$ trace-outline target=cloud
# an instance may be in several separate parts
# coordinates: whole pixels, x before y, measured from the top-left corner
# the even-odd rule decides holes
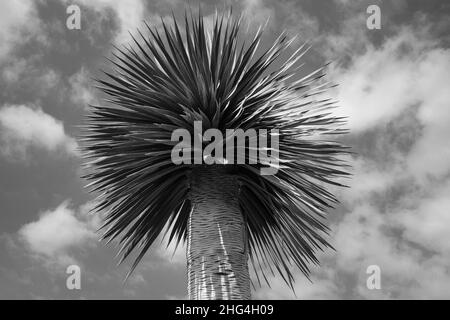
[[[26,58],[20,58],[18,57],[10,58],[7,64],[5,64],[0,75],[3,81],[0,86],[4,92],[8,92],[8,95],[14,99],[17,96],[22,98],[27,95],[32,96],[37,100],[48,97],[57,90],[62,79],[62,75],[57,71],[46,66],[43,66],[38,55],[31,55]],[[26,87],[26,95],[24,95],[24,90]]]
[[[271,288],[264,286],[256,290],[255,297],[262,299],[447,299],[450,295],[450,273],[447,266],[450,257],[449,242],[450,226],[448,214],[448,200],[449,184],[431,190],[428,196],[413,198],[418,194],[411,194],[401,199],[411,207],[409,208],[403,203],[385,211],[375,204],[369,204],[371,197],[363,197],[364,202],[349,208],[342,220],[332,226],[332,243],[336,249],[336,253],[320,256],[321,266],[313,269],[312,283],[309,283],[298,271],[295,286],[296,295],[278,278],[272,279]],[[366,285],[368,275],[365,270],[372,265],[380,266],[381,273],[381,290],[369,290]]]
[[[447,185],[439,192],[440,186],[424,197],[409,195],[402,199],[406,203],[389,208],[385,211],[374,205],[364,204],[354,207],[335,228],[334,241],[337,250],[335,266],[336,273],[342,272],[353,276],[355,283],[351,298],[400,298],[404,299],[445,298],[450,297],[450,274],[448,270],[446,261],[450,260],[450,253],[448,244],[450,229],[447,212],[448,208],[448,200],[444,193],[449,191]],[[382,290],[368,290],[365,283],[367,276],[365,269],[371,265],[378,265],[381,270]]]
[[[70,86],[69,95],[72,102],[81,108],[87,108],[89,104],[93,104],[98,103],[95,93],[90,82],[90,76],[88,71],[83,67],[77,72],[69,77],[68,81]]]
[[[418,118],[424,127],[422,137],[418,140],[409,156],[408,161],[409,170],[417,177],[422,179],[429,175],[436,177],[441,177],[447,175],[450,171],[450,146],[448,143],[448,137],[450,137],[450,110],[449,106],[450,94],[446,84],[450,83],[450,74],[446,71],[450,70],[450,49],[435,49],[426,53],[423,58],[417,66],[416,85],[410,88],[412,91],[408,93],[415,95],[421,104],[418,114]]]
[[[315,17],[307,13],[296,1],[270,2],[262,0],[245,0],[240,3],[246,23],[250,23],[251,26],[258,27],[261,25],[266,25],[266,34],[275,33],[277,35],[282,31],[277,29],[285,29],[290,37],[298,36],[298,40],[302,43],[306,41],[310,41],[319,35],[319,22]]]
[[[0,151],[3,155],[25,157],[27,150],[31,147],[42,149],[51,152],[55,152],[60,150],[69,155],[77,155],[77,145],[76,140],[66,134],[63,123],[45,112],[39,107],[20,105],[5,105],[0,110]]]
[[[129,42],[130,38],[128,32],[134,32],[136,28],[142,26],[143,19],[148,17],[145,14],[145,5],[143,0],[124,0],[120,1],[108,0],[78,0],[77,3],[92,9],[96,11],[100,14],[106,14],[108,9],[113,10],[117,18],[119,26],[115,39],[115,42],[119,44]]]
[[[333,212],[330,241],[338,251],[320,254],[321,267],[313,268],[312,284],[296,271],[296,297],[278,277],[273,279],[271,288],[264,287],[255,291],[254,296],[261,299],[298,298],[303,299],[450,298],[450,238],[449,203],[450,185],[450,125],[450,92],[447,88],[450,81],[450,53],[439,37],[431,34],[429,20],[423,18],[399,29],[395,29],[401,22],[387,23],[389,16],[405,8],[405,2],[382,3],[382,31],[375,36],[366,29],[366,8],[370,1],[356,2],[337,0],[338,9],[336,21],[323,22],[323,16],[314,16],[293,2],[270,3],[262,0],[248,0],[241,3],[253,20],[263,24],[270,15],[268,34],[283,27],[306,38],[311,38],[319,57],[339,58],[328,79],[341,85],[334,91],[340,102],[339,114],[350,116],[351,135],[346,139],[356,153],[350,160],[354,167],[350,190],[339,190],[339,199],[344,203]],[[36,219],[22,226],[12,241],[17,250],[29,256],[60,265],[76,262],[87,263],[93,268],[86,268],[87,277],[103,277],[105,285],[102,293],[92,286],[91,296],[109,296],[124,278],[117,270],[108,273],[113,252],[89,250],[85,257],[83,250],[96,244],[95,228],[99,223],[99,217],[87,218],[84,214],[88,207],[73,208],[67,200],[55,208],[43,211]],[[93,97],[87,82],[88,72],[82,68],[68,78],[45,65],[39,50],[23,59],[14,51],[29,40],[48,41],[48,29],[40,29],[44,22],[38,20],[35,0],[0,1],[0,60],[3,91],[10,93],[25,88],[39,98],[49,94],[48,90],[69,79],[63,91],[72,102],[81,105],[92,101]],[[73,155],[77,145],[62,123],[37,106],[4,104],[0,109],[0,154],[6,156],[26,156],[32,148]],[[115,43],[129,42],[128,30],[135,31],[143,19],[165,11],[160,3],[144,4],[143,0],[119,1],[105,0],[77,1],[97,14],[103,27],[111,29],[111,23],[102,23],[112,17],[116,28]],[[155,246],[129,283],[133,286],[126,294],[149,297],[141,288],[150,288],[150,294],[158,291],[166,275],[176,283],[174,269],[184,270],[185,248],[180,246],[172,260],[173,246]],[[373,263],[381,268],[381,290],[368,290],[366,268]],[[8,267],[0,266],[0,271],[16,286],[25,276],[29,277],[29,261],[20,265],[28,270],[8,274]],[[93,46],[104,33],[102,28],[93,37]],[[99,26],[92,23],[84,32],[89,33]],[[36,282],[42,274],[36,272],[31,279]],[[162,277],[153,278],[162,269]],[[91,281],[99,287],[99,279]],[[155,6],[152,12],[145,6]]]
[[[450,199],[448,196],[450,193],[450,179],[444,183],[439,185],[425,193],[422,197],[416,195],[406,198],[407,204],[393,216],[394,223],[402,229],[402,237],[425,248],[431,252],[436,252],[450,258],[450,214],[447,212],[450,207]]]
[[[350,126],[353,133],[354,151],[360,153],[352,159],[355,169],[350,189],[342,193],[342,199],[345,203],[345,216],[332,227],[334,231],[332,238],[337,251],[334,263],[336,275],[350,277],[354,282],[351,293],[343,292],[339,294],[353,298],[401,298],[405,299],[446,298],[450,296],[450,274],[446,263],[450,258],[449,242],[450,222],[448,217],[449,193],[450,154],[446,142],[450,136],[448,102],[450,98],[446,85],[450,80],[450,76],[444,71],[450,67],[450,52],[428,34],[428,26],[417,29],[412,27],[401,29],[377,48],[370,45],[364,54],[355,57],[347,68],[338,68],[339,95],[342,114],[350,115]],[[382,290],[368,290],[365,284],[367,277],[365,270],[371,264],[380,265],[382,278]]]
[[[266,6],[263,0],[243,0],[242,3],[242,10],[244,15],[248,20],[250,22],[255,26],[263,25],[267,23],[269,27],[273,26],[273,21],[274,10],[268,6]]]
[[[414,105],[433,101],[428,91],[431,87],[438,94],[440,99],[447,98],[446,90],[441,84],[450,77],[445,73],[440,71],[438,66],[448,66],[450,62],[448,50],[434,48],[437,44],[406,28],[400,31],[397,35],[389,39],[379,48],[369,46],[364,54],[356,57],[348,68],[338,67],[332,71],[331,77],[334,82],[339,84],[337,96],[341,104],[340,113],[349,116],[349,126],[354,131],[364,130],[383,122],[385,123],[391,118],[396,116],[403,110]],[[434,103],[430,106],[426,106],[423,108],[442,108]]]
[[[36,10],[34,1],[30,0],[13,0],[11,1],[0,1],[0,43],[2,44],[0,47],[0,65],[7,58],[15,46],[33,37],[39,37],[39,21],[36,17]]]
[[[75,261],[70,254],[71,249],[83,247],[92,241],[96,240],[95,228],[98,227],[98,220],[94,217],[87,217],[83,206],[78,212],[69,207],[69,201],[65,201],[54,209],[47,210],[41,213],[38,220],[26,224],[20,228],[18,232],[19,238],[22,240],[29,252],[39,257],[49,258],[54,262],[65,264]]]
[[[447,266],[450,259],[450,217],[448,213],[450,185],[450,151],[448,141],[450,134],[449,82],[450,52],[439,40],[431,35],[427,23],[419,27],[402,27],[379,45],[366,41],[361,51],[357,50],[347,63],[336,66],[331,71],[331,80],[339,84],[336,93],[340,106],[336,114],[349,116],[350,135],[346,139],[356,153],[350,160],[354,175],[350,183],[351,189],[338,191],[338,196],[343,204],[336,211],[331,227],[330,240],[337,252],[321,257],[322,267],[313,269],[312,286],[297,271],[296,298],[279,278],[275,279],[271,291],[264,287],[255,291],[255,296],[260,298],[353,299],[422,299],[427,298],[448,299],[450,295],[450,271]],[[369,290],[366,285],[367,275],[366,270],[369,265],[379,265],[381,272],[381,290]],[[351,41],[343,39],[343,47],[353,48]]]
[[[24,74],[26,72],[28,65],[27,60],[23,59],[15,59],[17,60],[13,61],[3,68],[2,73],[3,79],[8,82],[17,82],[20,78],[20,76]]]
[[[172,241],[169,245],[168,242],[167,236],[161,243],[155,243],[156,253],[158,257],[162,258],[163,264],[167,264],[177,266],[182,266],[186,265],[186,245],[180,243],[178,247],[175,246],[175,241]],[[169,233],[170,235],[170,230]]]
[[[297,275],[297,279],[294,286],[295,293],[289,288],[279,279],[273,277],[269,279],[271,286],[269,287],[264,283],[261,288],[257,288],[253,295],[257,299],[298,299],[302,300],[311,299],[335,299],[339,298],[339,292],[337,283],[330,281],[333,278],[334,272],[332,268],[322,267],[322,269],[314,268],[315,272],[312,282],[308,281],[305,277],[299,274]],[[255,285],[257,286],[257,282],[255,281]]]

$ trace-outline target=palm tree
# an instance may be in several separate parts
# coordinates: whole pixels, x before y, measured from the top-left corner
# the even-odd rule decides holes
[[[248,261],[250,261],[259,284],[275,271],[293,288],[294,281],[292,267],[296,266],[308,277],[310,263],[318,263],[315,252],[330,246],[325,239],[328,229],[324,222],[326,211],[338,201],[325,187],[329,184],[340,185],[335,178],[346,176],[345,163],[341,158],[348,148],[326,138],[346,131],[340,128],[345,119],[333,116],[329,109],[334,107],[334,101],[320,97],[331,86],[323,81],[325,66],[302,78],[298,77],[298,61],[308,49],[305,45],[291,49],[295,42],[283,32],[268,49],[259,49],[263,28],[259,28],[248,42],[240,30],[242,19],[233,17],[231,13],[225,15],[215,15],[209,29],[202,15],[185,14],[183,27],[174,18],[170,24],[162,21],[159,29],[146,24],[147,35],[138,30],[139,37],[132,36],[132,45],[121,48],[115,47],[112,71],[105,72],[105,80],[98,79],[98,88],[107,95],[106,105],[90,106],[83,135],[83,148],[91,191],[99,193],[94,212],[105,212],[103,238],[108,240],[119,239],[121,262],[137,249],[138,253],[131,268],[130,274],[161,233],[177,245],[181,242],[187,242],[187,263],[188,295],[190,299],[250,299],[251,295]],[[278,148],[257,144],[258,151],[271,154],[276,164],[259,159],[256,163],[249,161],[252,145],[246,142],[245,163],[232,164],[218,161],[211,165],[185,162],[174,164],[171,154],[178,141],[173,141],[172,132],[181,128],[194,134],[194,121],[201,121],[203,130],[214,128],[223,133],[228,129],[270,129],[267,135],[278,141]],[[276,175],[261,175],[260,169],[268,165],[276,168]],[[190,154],[197,151],[189,146],[182,150]]]

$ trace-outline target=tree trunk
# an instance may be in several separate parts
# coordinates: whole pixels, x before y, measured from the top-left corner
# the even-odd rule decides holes
[[[251,295],[250,288],[250,280],[248,266],[248,242],[244,219],[239,207],[238,198],[239,187],[236,178],[226,172],[226,165],[206,165],[193,168],[191,179],[191,190],[190,197],[193,209],[189,218],[187,229],[187,261],[188,295],[189,299],[205,299],[209,300],[220,299],[250,299]]]

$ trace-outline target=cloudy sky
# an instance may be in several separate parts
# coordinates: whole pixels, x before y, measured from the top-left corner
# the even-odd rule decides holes
[[[298,37],[298,42],[309,41],[314,46],[305,59],[305,71],[332,60],[327,77],[339,85],[331,94],[339,100],[340,108],[335,112],[348,116],[351,133],[344,140],[356,153],[350,160],[354,175],[347,190],[335,190],[342,204],[330,213],[331,234],[329,239],[336,249],[320,254],[321,266],[313,269],[312,284],[297,271],[296,296],[277,278],[272,278],[272,289],[264,286],[253,291],[253,297],[268,299],[395,299],[450,298],[450,49],[450,3],[446,1],[378,1],[318,0],[284,1],[244,0],[201,4],[206,16],[229,5],[249,16],[253,25],[268,21],[266,43],[284,29]],[[164,245],[153,247],[128,283],[122,284],[129,265],[116,266],[115,248],[99,242],[95,231],[100,222],[99,217],[87,215],[93,199],[83,188],[76,136],[87,104],[102,99],[91,87],[90,77],[98,76],[113,43],[126,43],[129,39],[128,32],[142,26],[142,20],[157,25],[159,16],[181,15],[187,4],[180,0],[73,0],[1,0],[0,5],[0,299],[48,299],[57,298],[110,299],[123,298],[168,299],[185,297],[185,257],[182,249],[173,254]],[[81,267],[81,290],[67,290],[66,285],[66,268],[73,263]],[[78,4],[81,9],[81,30],[68,30],[66,9],[71,4]],[[366,27],[367,7],[374,4],[381,8],[381,30],[370,30]],[[366,269],[372,265],[379,266],[381,273],[381,290],[368,290]],[[189,1],[194,8],[198,1]]]

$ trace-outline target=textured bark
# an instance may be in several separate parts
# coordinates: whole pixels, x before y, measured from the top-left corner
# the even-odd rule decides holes
[[[238,198],[239,187],[235,177],[226,173],[226,166],[215,165],[209,166],[198,166],[193,170],[191,178],[191,198],[193,209],[189,218],[187,234],[187,260],[188,294],[189,299],[250,299],[250,280],[248,268],[248,244],[246,230],[243,217],[239,207]]]

